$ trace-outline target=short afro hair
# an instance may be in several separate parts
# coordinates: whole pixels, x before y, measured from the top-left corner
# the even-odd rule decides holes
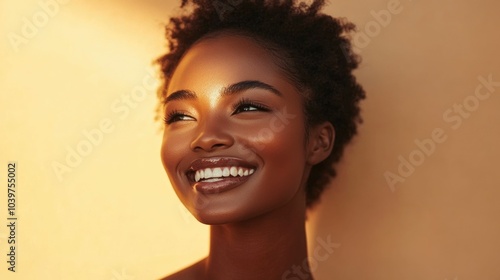
[[[157,119],[162,112],[162,105],[170,79],[184,54],[198,41],[206,36],[227,31],[240,33],[255,39],[259,43],[263,44],[277,56],[281,66],[304,96],[304,109],[307,127],[327,121],[335,127],[335,138],[333,150],[327,159],[313,167],[308,179],[306,189],[306,202],[308,207],[315,203],[331,179],[337,175],[333,165],[340,160],[345,146],[357,132],[357,125],[362,122],[360,115],[359,101],[365,98],[365,92],[351,72],[358,67],[359,57],[353,53],[349,34],[355,30],[355,25],[343,19],[333,17],[319,12],[325,4],[325,0],[313,0],[306,3],[300,0],[181,0],[181,8],[186,12],[170,19],[166,27],[166,38],[168,42],[169,51],[155,61],[161,68],[162,85],[158,93],[160,101],[157,110]]]

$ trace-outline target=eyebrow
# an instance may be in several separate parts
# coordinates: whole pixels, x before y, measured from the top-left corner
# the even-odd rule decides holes
[[[221,95],[224,96],[240,93],[247,90],[256,88],[257,89],[263,89],[271,92],[275,94],[275,95],[282,96],[282,93],[278,90],[272,86],[263,82],[254,80],[250,80],[248,81],[244,81],[233,84],[223,89]]]
[[[254,80],[248,80],[246,81],[242,81],[231,85],[222,89],[220,94],[223,96],[227,96],[236,94],[241,93],[247,90],[252,89],[261,89],[269,91],[278,96],[284,95],[278,90],[274,87],[270,85],[260,81]],[[197,97],[196,92],[189,90],[177,90],[165,98],[164,104],[168,103],[175,100],[183,100],[196,99]]]
[[[175,100],[179,100],[196,99],[197,97],[196,93],[192,91],[188,90],[180,90],[174,92],[167,97],[166,98],[164,102],[164,104],[168,104],[167,103]]]

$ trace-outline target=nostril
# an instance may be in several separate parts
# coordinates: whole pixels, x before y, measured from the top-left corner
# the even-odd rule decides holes
[[[220,149],[231,146],[232,141],[195,141],[192,145],[193,150],[197,150],[212,151]]]
[[[218,144],[206,145],[202,145],[195,147],[195,149],[199,149],[207,151],[212,151],[217,150],[221,148],[228,147],[228,145],[223,143],[216,143]]]
[[[213,144],[212,149],[213,149],[225,146],[225,144],[219,143],[214,145]]]

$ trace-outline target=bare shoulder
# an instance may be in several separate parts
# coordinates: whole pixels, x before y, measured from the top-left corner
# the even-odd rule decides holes
[[[202,280],[203,271],[205,260],[206,259],[203,259],[196,263],[177,272],[173,274],[160,279],[161,280]]]

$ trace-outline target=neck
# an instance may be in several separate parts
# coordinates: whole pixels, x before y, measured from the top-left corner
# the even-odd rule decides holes
[[[215,280],[238,279],[242,280],[251,279],[282,279],[288,275],[294,275],[300,277],[299,279],[314,279],[309,271],[309,265],[307,259],[307,245],[305,227],[305,205],[297,207],[297,203],[289,207],[286,206],[261,216],[242,222],[220,225],[212,225],[210,229],[210,252],[205,264],[206,279]]]

